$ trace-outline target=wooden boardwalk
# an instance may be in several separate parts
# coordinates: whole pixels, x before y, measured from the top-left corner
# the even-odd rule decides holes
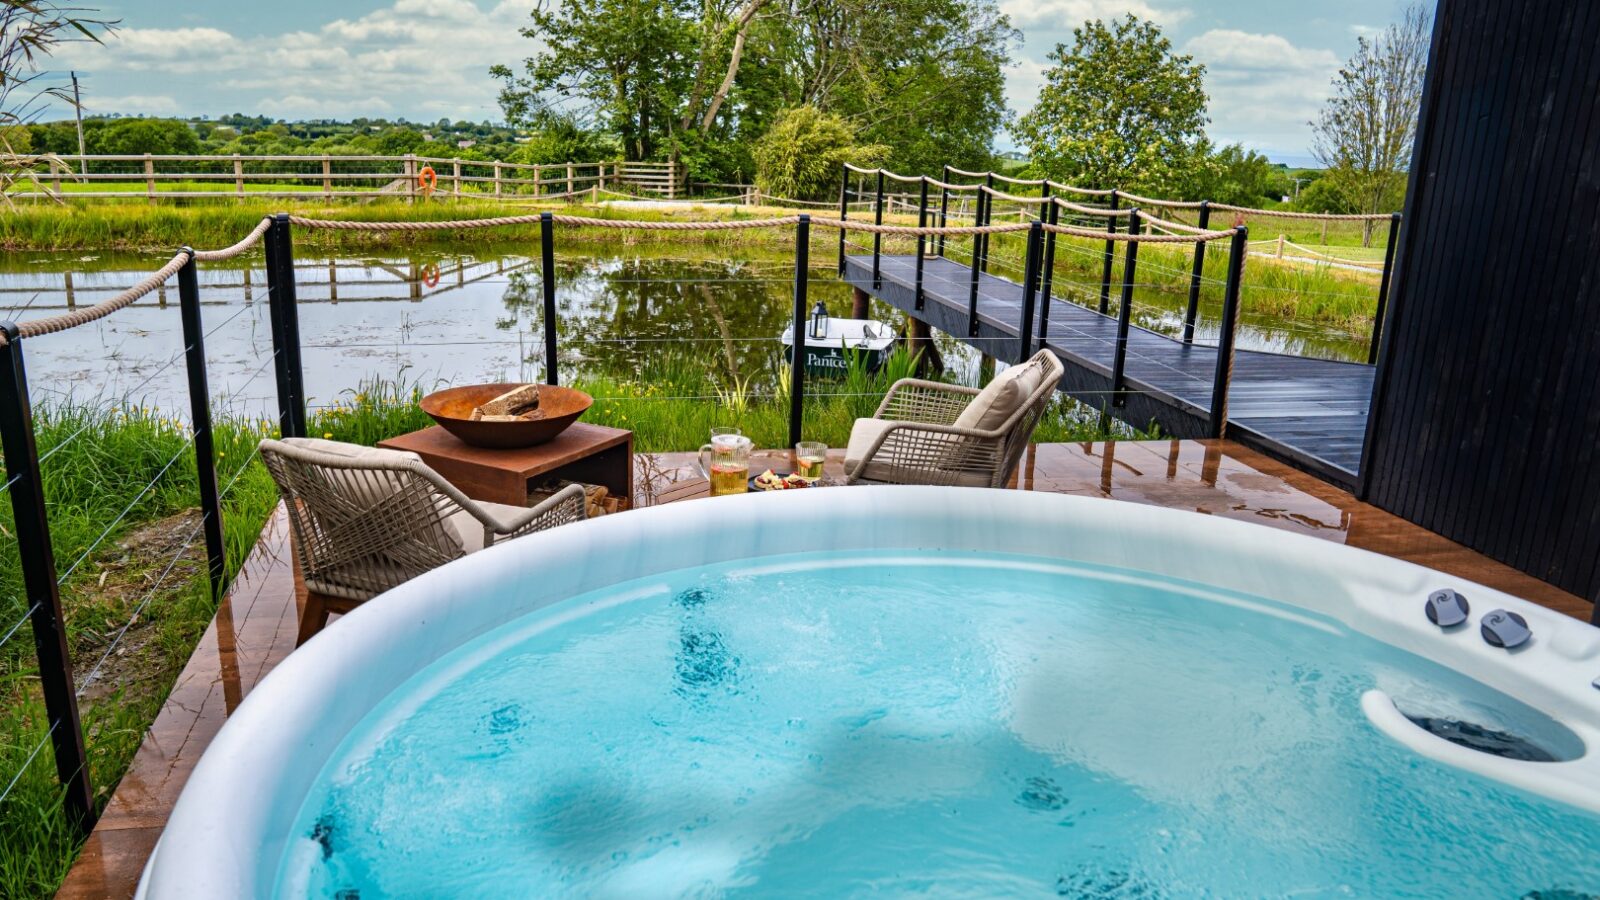
[[[1228,437],[1346,488],[1353,487],[1359,466],[1375,369],[1369,365],[1242,350],[1236,352],[1228,405]],[[942,257],[925,257],[923,275],[924,309],[915,311],[915,256],[882,255],[878,285],[873,284],[871,254],[846,256],[845,281],[1006,363],[1028,355],[1017,346],[1021,323],[1022,285],[1004,278],[980,274],[978,306],[979,334],[968,337],[970,266]],[[1175,437],[1206,437],[1217,353],[1213,346],[1191,344],[1135,326],[1130,329],[1123,404],[1107,410],[1118,418],[1142,429],[1153,423]],[[1046,342],[1067,367],[1061,390],[1097,408],[1108,406],[1117,327],[1116,317],[1056,298],[1050,304]],[[1116,289],[1113,285],[1112,310],[1116,310]]]

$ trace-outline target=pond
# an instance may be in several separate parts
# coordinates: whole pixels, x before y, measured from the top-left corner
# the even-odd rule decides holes
[[[305,386],[311,406],[326,405],[370,378],[398,378],[430,388],[443,383],[543,379],[544,361],[541,287],[536,248],[520,243],[429,246],[387,249],[368,255],[299,250],[296,265]],[[705,369],[714,380],[771,385],[782,362],[780,336],[791,316],[793,267],[787,254],[740,247],[733,259],[699,247],[669,248],[593,244],[565,246],[557,261],[559,364],[563,380],[586,374],[627,380],[665,359]],[[125,402],[185,414],[189,407],[176,283],[103,320],[27,342],[28,373],[36,403],[52,397]],[[215,407],[241,415],[269,415],[275,408],[271,334],[262,258],[257,254],[229,262],[203,264],[200,272],[210,385]],[[160,255],[31,253],[0,255],[0,317],[25,320],[98,303],[166,261]],[[1336,330],[1246,316],[1239,333],[1239,347],[1347,359],[1365,359],[1364,343]],[[1143,289],[1135,302],[1135,323],[1171,334],[1181,329],[1182,292]],[[850,294],[825,257],[811,271],[810,297],[824,301],[834,316],[849,315]],[[979,355],[946,335],[937,338],[947,369],[967,384],[979,379]],[[1199,340],[1215,340],[1215,310],[1203,310]],[[874,316],[902,328],[905,316],[875,302]]]

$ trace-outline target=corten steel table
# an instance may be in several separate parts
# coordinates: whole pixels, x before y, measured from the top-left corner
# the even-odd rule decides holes
[[[380,442],[378,447],[415,452],[425,463],[468,496],[480,500],[518,506],[527,506],[532,482],[559,479],[605,486],[611,495],[626,501],[633,495],[633,433],[628,430],[576,422],[548,443],[517,449],[486,449],[467,445],[437,425]]]

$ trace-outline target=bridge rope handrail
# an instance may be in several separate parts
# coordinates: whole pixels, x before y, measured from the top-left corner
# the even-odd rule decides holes
[[[1120,197],[1139,204],[1180,209],[1196,209],[1208,204],[1208,201],[1180,201],[1145,197],[1124,191],[1119,191]],[[1217,204],[1209,204],[1213,208],[1217,208]]]

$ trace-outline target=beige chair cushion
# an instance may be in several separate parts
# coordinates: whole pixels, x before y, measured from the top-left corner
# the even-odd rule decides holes
[[[323,469],[327,477],[338,489],[366,507],[375,508],[403,489],[405,478],[416,477],[394,472]],[[370,464],[420,461],[420,456],[412,452],[378,448],[324,439],[289,437],[280,442],[296,448],[344,458],[356,464]],[[471,551],[475,542],[477,550],[483,548],[482,526],[465,531],[469,536],[475,529],[477,534],[469,539],[463,539],[463,533],[446,520],[431,530],[430,541],[448,555]]]
[[[870,418],[861,418],[854,421],[845,454],[846,471],[853,471],[856,465],[867,458],[877,440],[893,423],[892,421]]]
[[[485,531],[483,523],[469,512],[462,510],[447,518],[447,525],[459,542],[463,551],[469,555],[485,548]],[[477,501],[480,507],[499,523],[509,523],[514,517],[527,513],[527,508],[484,501]]]
[[[956,427],[984,431],[993,431],[1000,428],[1027,400],[1041,386],[1042,367],[1031,364],[1020,364],[1009,367],[991,380],[969,403],[952,424]]]

